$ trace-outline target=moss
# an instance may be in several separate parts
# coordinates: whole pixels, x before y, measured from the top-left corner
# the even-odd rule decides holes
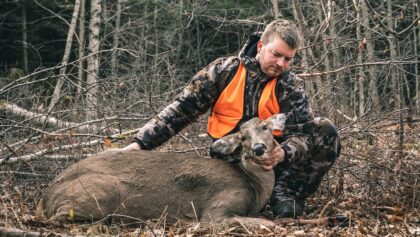
[[[7,103],[5,100],[0,100],[0,109],[4,109],[6,107]]]

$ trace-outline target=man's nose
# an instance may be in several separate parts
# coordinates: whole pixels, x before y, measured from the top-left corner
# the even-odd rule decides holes
[[[276,62],[278,66],[285,67],[283,66],[287,65],[287,62],[284,57],[280,57],[276,60],[278,61]]]

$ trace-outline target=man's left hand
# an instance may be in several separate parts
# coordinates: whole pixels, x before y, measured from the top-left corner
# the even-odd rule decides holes
[[[273,150],[269,155],[267,159],[260,161],[260,164],[263,169],[268,171],[273,169],[277,164],[283,162],[285,158],[285,153],[278,142],[275,141],[275,146]]]

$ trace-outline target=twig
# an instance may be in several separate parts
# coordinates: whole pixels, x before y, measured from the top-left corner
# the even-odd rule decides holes
[[[12,207],[11,210],[17,221],[21,229],[22,228],[23,228],[22,222],[21,221],[19,217],[13,208],[15,205],[13,201],[10,197],[10,195],[5,189],[4,192],[6,196],[9,200]]]
[[[335,202],[334,200],[330,200],[323,208],[320,213],[318,218],[318,222],[317,225],[319,225],[321,220],[322,220],[322,216],[324,215],[326,209],[331,205],[335,203]]]
[[[36,176],[49,176],[49,174],[41,174],[26,172],[10,171],[0,171],[0,174],[4,175],[6,174],[21,175]]]
[[[0,227],[0,236],[4,236],[23,237],[34,237],[49,236],[48,234],[41,232],[26,231],[24,230],[12,228],[4,227]]]
[[[195,207],[192,201],[190,202],[193,209],[193,210],[197,224],[199,222],[198,219],[197,213],[196,212]]]
[[[340,110],[336,109],[336,113],[337,112],[341,115],[346,119],[352,122],[355,122],[355,120],[342,112]]]
[[[165,208],[162,212],[162,213],[158,219],[157,223],[154,225],[153,229],[156,229],[158,226],[162,221],[164,222],[166,222],[162,220],[166,220],[167,214],[168,214],[167,210],[168,206],[165,206]]]
[[[389,60],[391,61],[375,62],[365,63],[359,64],[347,65],[337,69],[330,71],[324,72],[304,73],[298,74],[296,75],[302,78],[307,77],[322,76],[334,74],[338,73],[347,69],[351,69],[351,68],[367,66],[376,65],[381,65],[400,64],[416,64],[420,63],[420,61],[393,61]]]
[[[3,143],[4,146],[11,152],[16,156],[19,156],[14,149],[13,149],[9,146],[7,144]]]
[[[241,227],[245,229],[246,232],[250,235],[253,233],[249,231],[246,227],[238,218],[234,217],[234,218],[236,221],[237,222],[241,225]]]
[[[181,134],[179,134],[181,137],[190,143],[197,155],[201,155],[200,154],[192,141],[183,135]]]
[[[111,217],[116,217],[130,219],[134,220],[144,225],[151,230],[152,233],[154,237],[157,237],[153,230],[154,230],[148,223],[140,219],[130,216],[119,214],[109,214],[102,219],[97,221],[90,224],[82,225],[79,226],[81,227],[88,226],[92,226],[102,222]]]

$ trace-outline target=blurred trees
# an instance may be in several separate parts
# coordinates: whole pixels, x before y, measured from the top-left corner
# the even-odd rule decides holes
[[[243,0],[136,0],[100,1],[69,0],[63,1],[31,0],[1,0],[0,5],[0,100],[39,114],[78,124],[92,124],[91,134],[114,134],[115,128],[126,130],[140,126],[176,96],[191,77],[203,67],[218,57],[236,54],[251,33],[262,30],[266,23],[279,16],[296,21],[305,40],[292,66],[304,79],[315,113],[332,118],[338,124],[361,121],[373,121],[389,116],[400,115],[396,117],[402,124],[404,117],[410,117],[419,112],[419,21],[419,8],[417,0],[388,1],[366,0],[339,1],[327,0],[318,1],[298,0],[259,1]],[[44,134],[54,134],[57,128],[46,123],[40,126],[30,122],[35,118],[27,117],[23,119],[3,106],[0,111],[1,121],[0,138],[8,145]],[[92,139],[86,134],[85,139]]]

